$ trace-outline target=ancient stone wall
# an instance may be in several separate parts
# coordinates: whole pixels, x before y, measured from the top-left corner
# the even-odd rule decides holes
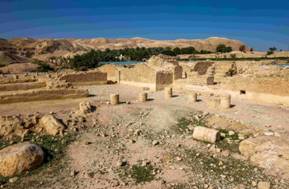
[[[209,68],[210,67],[215,63],[213,62],[197,62],[194,67],[193,70],[194,71],[198,73],[200,75],[204,75],[208,72],[207,71]]]
[[[113,64],[107,64],[105,65],[104,65],[98,68],[99,71],[105,73],[107,73],[107,80],[110,81],[115,82],[119,82],[120,80],[120,72],[118,66],[117,66]]]
[[[183,72],[183,68],[179,64],[174,57],[161,55],[157,56],[154,56],[145,63],[133,65],[126,66],[108,65],[104,65],[97,69],[102,72],[107,73],[108,79],[112,81],[116,81],[122,83],[135,85],[141,87],[147,87],[153,90],[160,90],[169,85],[173,83],[174,80],[181,79]]]
[[[17,83],[1,84],[0,87],[0,92],[5,91],[9,91],[26,90],[40,88],[46,87],[46,83],[44,82],[26,82],[22,83]]]
[[[15,74],[11,75],[13,74],[9,75],[0,75],[0,84],[16,83],[33,82],[37,81],[37,79],[35,75],[33,74],[19,74],[13,75]]]
[[[107,73],[97,72],[93,71],[95,72],[82,72],[66,74],[60,77],[60,80],[64,80],[71,83],[78,84],[86,83],[97,84],[106,84],[107,82]]]
[[[176,67],[175,65],[174,72],[174,79],[173,77],[174,80],[179,79],[181,79],[183,74],[183,68],[181,66],[177,65]]]
[[[163,55],[159,55],[157,56],[153,56],[145,63],[150,67],[151,67],[156,70],[164,70],[172,72],[174,77],[173,76],[173,80],[181,79],[182,78],[183,70],[182,66],[180,66],[178,61],[177,61],[175,57]]]
[[[44,100],[59,99],[72,98],[87,97],[89,94],[87,90],[69,89],[43,89],[39,90],[31,90],[22,92],[10,93],[0,94],[0,104],[10,103],[21,102],[33,101]]]
[[[237,91],[251,92],[262,93],[267,93],[275,95],[285,96],[289,96],[289,80],[285,80],[284,78],[276,77],[243,77],[239,76],[241,77],[234,77],[229,79],[224,83],[223,87],[230,90]]]
[[[121,82],[124,81],[138,82],[147,83],[155,83],[156,81],[156,71],[145,64],[137,64],[130,68],[125,68],[121,69],[120,74],[120,78]]]
[[[119,71],[120,75],[120,82],[126,84],[130,84],[135,85],[141,87],[147,87],[151,89],[152,90],[161,90],[165,87],[172,84],[174,79],[174,73],[169,71],[161,70],[156,70],[146,64],[138,64],[131,67],[125,68],[123,68]]]
[[[156,90],[162,90],[166,87],[172,84],[174,79],[173,77],[173,73],[164,71],[158,71],[156,74]]]

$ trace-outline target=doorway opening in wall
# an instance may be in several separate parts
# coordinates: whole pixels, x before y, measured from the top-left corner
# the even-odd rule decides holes
[[[240,95],[245,95],[246,94],[246,90],[240,90]]]

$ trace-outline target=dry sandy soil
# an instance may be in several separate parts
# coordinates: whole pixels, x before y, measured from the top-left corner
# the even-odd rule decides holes
[[[94,95],[88,99],[96,106],[96,110],[86,116],[84,125],[94,125],[78,132],[74,141],[67,146],[61,157],[28,174],[21,176],[17,181],[1,186],[7,188],[74,188],[84,189],[105,188],[198,188],[220,188],[225,189],[240,188],[255,188],[259,181],[271,182],[271,188],[285,189],[289,187],[288,182],[279,178],[272,176],[262,169],[250,165],[239,153],[234,144],[225,145],[219,144],[214,145],[201,142],[192,139],[192,128],[194,124],[205,124],[207,114],[224,116],[226,118],[236,120],[247,126],[249,131],[256,132],[273,131],[282,135],[289,135],[289,110],[281,107],[254,104],[250,102],[233,99],[234,107],[226,111],[222,111],[208,108],[204,99],[196,103],[192,103],[188,97],[183,91],[175,91],[175,95],[172,99],[164,100],[162,91],[149,93],[150,100],[145,103],[137,102],[137,96],[143,89],[124,85],[102,85],[84,87],[89,89],[90,93]],[[0,115],[28,114],[35,112],[47,113],[54,112],[64,119],[71,112],[78,108],[78,104],[85,99],[76,99],[72,100],[46,101],[0,105]],[[110,105],[107,102],[111,93],[119,93],[122,103],[116,106]]]

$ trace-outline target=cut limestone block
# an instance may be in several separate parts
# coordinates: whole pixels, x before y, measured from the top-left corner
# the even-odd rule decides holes
[[[93,105],[92,107],[91,102],[87,101],[84,101],[80,103],[79,106],[79,111],[78,112],[82,114],[84,114],[91,113],[93,110]]]
[[[144,92],[143,92],[139,94],[139,102],[146,102],[148,97],[148,93]]]
[[[44,129],[47,134],[50,135],[54,136],[58,134],[62,134],[65,127],[61,122],[52,115],[46,115],[42,117],[39,122],[40,127]]]
[[[270,182],[259,182],[258,185],[258,187],[256,188],[261,189],[270,189],[271,185],[270,187]]]
[[[224,95],[220,97],[220,107],[223,109],[227,109],[231,107],[231,95]]]
[[[116,105],[120,103],[119,100],[119,94],[111,94],[110,97],[110,102],[112,105]]]
[[[197,94],[198,93],[194,92],[190,95],[191,99],[192,102],[197,102]]]
[[[28,171],[41,165],[44,159],[44,153],[42,149],[38,145],[30,143],[31,142],[26,142],[22,143],[9,146],[1,150],[0,151],[0,175],[6,177],[10,177],[15,176],[22,173],[26,171]]]
[[[214,78],[215,77],[211,76],[207,78],[207,85],[214,85],[215,84],[214,79]]]
[[[244,140],[240,143],[239,148],[240,153],[249,160],[253,165],[258,166],[265,169],[265,171],[273,175],[278,176],[287,180],[289,179],[289,168],[288,170],[289,164],[289,141],[288,137],[278,136],[280,137],[274,136],[257,136],[259,137],[249,138]]]
[[[168,99],[172,97],[173,95],[173,89],[170,87],[166,87],[164,91],[165,99]]]
[[[249,138],[245,140],[242,141],[239,145],[239,150],[242,155],[249,159],[251,156],[255,154],[257,148],[260,144],[261,141],[262,143],[263,138],[259,137],[260,138]]]
[[[218,130],[204,127],[198,126],[199,127],[195,127],[194,130],[193,134],[193,138],[198,140],[211,143],[215,143],[218,140],[219,136],[219,132]]]

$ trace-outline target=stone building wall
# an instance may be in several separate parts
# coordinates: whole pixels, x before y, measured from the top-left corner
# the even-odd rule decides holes
[[[136,86],[149,88],[152,90],[161,90],[165,87],[172,84],[173,82],[174,77],[173,72],[161,70],[156,70],[152,68],[146,64],[138,64],[128,68],[123,68],[119,71],[120,75],[120,81],[121,83],[134,85]]]
[[[162,90],[166,87],[172,84],[174,79],[174,77],[172,73],[170,72],[162,71],[158,71],[156,74],[156,90]]]
[[[173,77],[174,80],[178,79],[182,79],[183,72],[183,68],[181,66],[177,65],[176,67],[175,65],[174,72],[174,79]]]
[[[152,90],[156,90],[156,71],[145,64],[138,64],[131,67],[123,68],[122,68],[119,73],[120,75],[120,83],[134,85],[140,87],[148,88]]]
[[[44,82],[25,82],[23,83],[17,83],[1,84],[0,87],[0,92],[6,91],[10,91],[25,90],[40,88],[42,88],[46,87],[46,83]]]
[[[60,77],[60,80],[64,80],[67,82],[76,84],[79,83],[84,83],[101,84],[106,84],[107,82],[107,73],[99,72],[77,72],[79,73],[74,73],[66,74]]]
[[[126,66],[110,65],[104,65],[97,69],[100,71],[107,73],[108,80],[115,81],[126,84],[130,84],[141,87],[146,87],[152,90],[162,90],[166,86],[173,84],[174,80],[181,79],[183,72],[183,68],[179,64],[174,57],[165,56],[160,54],[159,56],[154,56],[145,63],[138,64]]]
[[[0,92],[0,104],[11,103],[22,102],[33,101],[46,100],[59,99],[74,98],[87,97],[89,94],[87,90],[73,89],[42,89],[38,90],[33,90],[23,91],[15,93],[9,93],[1,94]]]
[[[256,93],[264,93],[283,96],[289,96],[289,80],[283,78],[277,77],[244,77],[238,76],[240,77],[234,77],[229,79],[223,84],[223,88],[235,91],[255,92]]]
[[[139,64],[135,65],[131,68],[125,68],[121,69],[120,74],[120,78],[121,82],[124,81],[138,82],[147,83],[154,83],[156,79],[156,73],[154,69],[152,68],[151,68],[145,64]]]
[[[3,75],[5,74],[1,75],[0,73],[0,84],[18,83],[33,82],[34,82],[38,80],[38,75],[35,73],[30,73],[28,74],[15,74]]]
[[[104,65],[98,68],[99,71],[105,73],[107,73],[107,80],[109,81],[116,82],[120,82],[120,70],[119,72],[120,68],[119,67],[113,64],[107,64],[105,65]]]

